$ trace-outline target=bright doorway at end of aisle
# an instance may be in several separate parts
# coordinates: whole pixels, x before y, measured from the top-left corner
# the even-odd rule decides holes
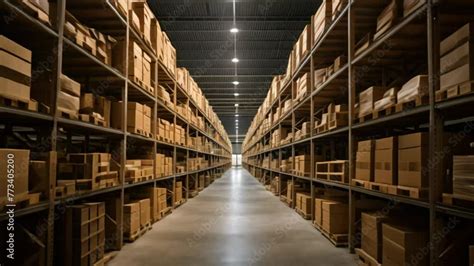
[[[232,166],[235,167],[241,167],[242,161],[242,155],[240,154],[233,154],[232,157]]]

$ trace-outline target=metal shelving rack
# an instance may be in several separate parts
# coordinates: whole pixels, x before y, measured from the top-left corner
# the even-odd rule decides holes
[[[26,30],[22,26],[27,26],[30,33],[40,34],[52,39],[56,46],[44,48],[55,50],[51,71],[53,76],[50,93],[53,100],[49,114],[28,111],[2,106],[0,110],[1,121],[9,124],[23,123],[29,125],[33,128],[38,125],[49,128],[50,145],[47,150],[54,158],[59,150],[58,143],[62,133],[71,131],[84,138],[85,142],[92,141],[89,136],[97,136],[103,140],[112,138],[121,144],[118,148],[120,165],[124,166],[127,159],[127,152],[129,145],[152,146],[152,154],[156,154],[159,147],[172,154],[175,167],[178,151],[185,151],[186,167],[191,152],[208,158],[209,166],[202,169],[177,174],[175,168],[172,175],[136,183],[126,184],[124,167],[120,167],[118,186],[88,192],[65,198],[55,198],[56,178],[56,161],[50,163],[49,168],[52,169],[49,182],[49,194],[47,199],[35,205],[16,210],[17,219],[45,211],[46,234],[47,240],[44,244],[46,249],[45,262],[38,262],[38,265],[54,265],[54,227],[56,208],[65,204],[69,205],[81,200],[94,200],[95,197],[118,193],[123,207],[126,192],[138,186],[151,185],[158,187],[161,182],[172,184],[173,194],[177,178],[184,181],[185,199],[189,197],[188,180],[199,173],[220,174],[230,167],[232,150],[229,139],[222,126],[220,128],[213,124],[210,118],[178,83],[174,75],[170,73],[154,53],[152,48],[142,40],[140,36],[130,25],[129,21],[118,12],[111,0],[86,1],[70,0],[50,1],[50,25],[45,24],[24,9],[16,1],[4,0],[0,5],[0,11],[10,14],[13,22],[20,21],[17,26],[13,24],[10,29],[14,34],[15,29]],[[175,125],[178,118],[185,127],[187,135],[191,131],[197,136],[201,136],[212,143],[212,150],[218,150],[218,154],[162,141],[156,139],[129,133],[125,125],[123,130],[108,128],[76,120],[68,119],[58,116],[56,104],[61,82],[60,78],[70,54],[79,57],[93,66],[90,70],[82,66],[86,72],[85,76],[94,76],[93,71],[99,71],[106,74],[105,83],[120,89],[112,95],[124,101],[123,125],[127,124],[127,104],[129,100],[145,103],[153,108],[152,117],[152,135],[156,136],[156,122],[160,112],[166,112]],[[82,17],[91,18],[81,22],[88,26],[96,27],[100,31],[111,35],[124,37],[126,41],[125,58],[129,58],[128,53],[130,40],[138,42],[141,48],[151,56],[154,66],[154,96],[128,78],[128,62],[124,62],[124,73],[100,61],[94,56],[64,36],[65,15],[69,8],[69,3]],[[172,90],[174,96],[173,105],[177,105],[176,95],[179,93],[193,109],[196,113],[205,119],[205,130],[192,124],[162,101],[158,96],[158,86],[163,84]],[[123,215],[119,213],[116,220],[117,232],[117,249],[123,246]],[[7,215],[1,213],[0,222],[8,220]],[[66,140],[70,142],[72,138],[69,133]],[[33,54],[41,48],[34,47]],[[111,96],[105,90],[104,95]],[[110,150],[109,144],[105,149]],[[87,3],[87,7],[80,6]],[[87,8],[86,12],[80,8]],[[149,159],[156,160],[155,156]]]
[[[407,126],[414,128],[429,130],[430,146],[429,161],[435,162],[435,154],[443,150],[443,136],[450,127],[464,123],[472,126],[474,115],[472,107],[474,96],[468,95],[440,102],[435,102],[435,92],[439,89],[440,57],[439,46],[441,38],[445,38],[457,29],[470,21],[468,17],[473,15],[474,6],[464,1],[428,0],[415,11],[406,17],[375,41],[364,51],[355,56],[356,34],[367,34],[361,31],[369,18],[375,20],[384,7],[388,5],[389,1],[351,0],[347,5],[326,29],[324,34],[316,44],[313,40],[311,52],[301,60],[287,83],[281,84],[278,99],[272,101],[268,109],[263,112],[262,119],[273,113],[277,106],[282,107],[282,94],[288,94],[287,90],[291,90],[292,99],[295,99],[296,80],[308,71],[311,78],[311,89],[307,96],[292,106],[292,110],[270,126],[261,136],[251,140],[261,125],[261,121],[253,121],[252,125],[256,124],[247,134],[243,147],[243,165],[250,171],[254,169],[280,177],[278,197],[282,190],[282,176],[292,180],[300,180],[311,184],[312,204],[312,212],[314,212],[314,188],[318,186],[334,187],[348,191],[348,199],[350,211],[349,220],[349,249],[352,253],[358,242],[356,234],[356,200],[368,196],[423,209],[428,213],[430,240],[433,244],[429,253],[431,265],[438,265],[439,245],[433,237],[441,228],[441,219],[451,215],[469,220],[474,220],[474,210],[445,205],[440,202],[442,193],[447,191],[443,184],[444,180],[442,165],[438,163],[429,168],[429,197],[425,200],[387,194],[355,186],[350,181],[355,177],[355,154],[358,137],[375,133],[386,134],[386,129]],[[408,43],[411,29],[414,33],[410,34],[416,43],[412,49],[426,66],[429,77],[429,104],[411,108],[405,111],[358,123],[354,122],[354,105],[357,93],[363,88],[357,88],[356,83],[358,78],[357,67],[366,67],[368,71],[379,71],[381,76],[383,66],[398,55],[390,54],[390,48],[402,50],[408,48],[396,42],[405,39]],[[267,154],[270,160],[276,158],[280,164],[283,152],[296,156],[297,145],[310,144],[310,162],[314,162],[315,143],[323,141],[330,143],[335,139],[347,140],[348,146],[344,152],[349,162],[349,183],[339,183],[316,179],[314,163],[311,163],[311,177],[304,177],[250,162],[250,160],[261,161]],[[314,128],[314,112],[336,99],[346,99],[349,111],[349,125],[319,134],[315,134],[312,129],[309,137],[276,147],[259,150],[252,149],[259,143],[263,147],[269,140],[270,133],[284,124],[291,125],[293,136],[295,132],[295,114],[298,116],[299,108],[310,102],[310,128]],[[335,73],[316,89],[314,87],[314,71],[321,66],[325,67],[331,64],[325,57],[330,55],[332,60],[343,54],[347,55],[347,64]],[[315,99],[334,88],[342,88],[336,85],[341,79],[345,82],[347,90],[340,90],[336,97],[317,103]],[[457,19],[449,18],[449,14],[454,14],[461,9],[465,10]],[[420,29],[426,34],[413,35]],[[386,48],[387,43],[392,43],[394,47]],[[376,54],[381,51],[385,51],[384,55]],[[327,50],[332,45],[334,50]]]

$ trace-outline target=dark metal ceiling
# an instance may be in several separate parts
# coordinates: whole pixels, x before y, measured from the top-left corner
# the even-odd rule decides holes
[[[233,0],[149,0],[150,5],[161,24],[162,29],[167,33],[177,50],[178,66],[187,68],[201,88],[223,123],[229,135],[235,135],[235,103],[239,104],[239,134],[242,140],[258,108],[262,104],[274,75],[283,73],[286,69],[288,56],[299,35],[320,4],[322,0],[236,0],[236,23],[239,30],[237,37],[238,75],[239,86],[236,87],[240,97],[234,97],[234,63],[230,62],[234,55],[234,47],[233,34],[229,32],[233,25]],[[234,142],[236,138],[230,138]]]

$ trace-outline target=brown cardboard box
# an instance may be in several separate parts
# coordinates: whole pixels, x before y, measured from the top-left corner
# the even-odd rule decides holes
[[[372,181],[374,180],[374,150],[375,144],[374,140],[369,140],[365,141],[358,141],[358,149],[356,155],[356,168],[355,179],[359,180]]]
[[[374,103],[379,100],[383,98],[384,93],[386,92],[387,88],[383,87],[380,87],[374,86],[367,89],[359,94],[359,118],[360,118],[372,113],[374,108]]]
[[[140,229],[140,213],[140,203],[136,202],[135,203],[131,203],[127,204],[124,205],[124,214],[123,212],[124,220],[124,233],[126,233],[130,236],[139,231]]]
[[[416,133],[412,134],[399,136],[398,150],[398,185],[403,186],[422,188],[428,186],[428,176],[427,171],[423,171],[428,162],[428,140],[429,142],[427,133]]]
[[[307,215],[311,215],[311,195],[307,193],[298,193],[300,196],[300,209],[303,213]]]
[[[426,3],[426,0],[404,0],[404,10],[403,14],[405,17],[409,15],[414,11],[416,10],[424,4]]]
[[[145,85],[152,86],[152,72],[151,74],[152,68],[152,60],[150,56],[147,53],[143,53],[143,76],[142,80]]]
[[[102,96],[95,96],[94,99],[94,112],[100,114],[104,119],[106,123],[106,126],[110,126],[111,114],[111,108],[112,102],[108,99]]]
[[[398,156],[397,150],[398,151],[397,136],[380,139],[377,139],[375,143],[375,170],[374,179],[376,183],[388,184],[395,185],[397,184]]]
[[[11,99],[20,100],[26,102],[30,100],[31,67],[31,51],[21,46],[2,35],[0,35],[0,66],[4,66],[4,70],[0,70],[0,81],[2,85],[0,88],[0,95],[7,97]]]
[[[392,0],[389,4],[380,14],[377,19],[377,32],[374,37],[374,39],[376,39],[384,33],[388,31],[392,26],[394,26],[397,21],[400,16],[401,18],[402,3],[400,3],[404,0]]]
[[[62,74],[61,77],[61,90],[73,96],[80,97],[81,93],[81,84],[73,80],[66,76],[67,75]]]
[[[138,201],[139,202],[140,210],[140,225],[142,228],[146,226],[146,225],[150,223],[150,200],[148,197],[147,199],[143,199]]]
[[[0,197],[0,206],[11,203],[23,200],[27,198],[28,190],[29,166],[30,152],[29,150],[9,149],[0,149],[0,172],[2,173],[0,176]],[[7,194],[7,188],[12,181],[14,185],[14,195]]]
[[[311,25],[307,25],[303,30],[302,34],[300,36],[299,43],[299,47],[298,47],[301,59],[303,59],[310,50],[311,48]]]
[[[313,34],[314,38],[313,40],[313,44],[316,44],[322,36],[325,31],[326,28],[330,25],[332,18],[332,0],[323,0],[320,7],[312,19],[313,23]]]
[[[49,170],[50,172],[49,166],[46,161],[40,161],[30,160],[29,165],[29,170],[28,189],[30,193],[41,193],[43,197],[48,195],[49,187]]]
[[[382,249],[383,245],[382,224],[384,222],[389,218],[380,212],[370,213],[363,212],[361,215],[361,225],[362,223],[361,232],[361,248],[368,254],[379,262],[382,262]]]
[[[63,91],[59,91],[58,94],[58,100],[57,104],[59,108],[61,108],[72,111],[77,112],[79,111],[80,107],[80,101],[79,97],[73,96]]]
[[[428,260],[428,256],[420,256],[419,260],[413,259],[414,257],[418,258],[417,254],[421,253],[423,248],[427,248],[428,238],[428,232],[403,226],[383,223],[382,227],[383,237],[383,257],[382,261],[383,265],[427,265]]]
[[[457,85],[461,85],[462,84],[468,88],[469,89],[465,89],[469,91],[472,85],[468,82],[472,80],[474,75],[473,68],[471,62],[470,62],[442,75],[441,76],[440,80],[441,86],[440,85],[441,90],[448,89],[453,87]],[[468,83],[464,85],[463,83]]]
[[[472,245],[470,245],[469,248],[469,265],[474,266],[474,246]]]
[[[471,22],[464,25],[442,41],[440,45],[440,55],[443,56],[452,51],[461,45],[465,43],[473,36],[474,36],[474,23]]]
[[[474,156],[470,155],[471,156],[453,156],[453,193],[458,195],[462,195],[470,197],[474,194]]]
[[[133,12],[135,12],[139,19],[139,27],[140,31],[144,34],[144,39],[149,43],[151,43],[151,23],[154,18],[153,14],[148,5],[146,1],[143,2],[139,1],[134,1],[133,0],[132,5]]]
[[[346,234],[348,231],[348,214],[349,212],[347,204],[333,201],[322,201],[322,229],[331,234]]]
[[[417,97],[423,97],[427,95],[428,95],[428,76],[426,75],[418,75],[413,78],[404,84],[397,94],[397,103],[404,103],[409,102],[413,100]]]
[[[130,43],[129,58],[128,63],[129,61],[129,66],[128,70],[129,72],[129,76],[133,78],[137,78],[138,80],[143,81],[143,53],[141,48],[138,43],[132,41]]]

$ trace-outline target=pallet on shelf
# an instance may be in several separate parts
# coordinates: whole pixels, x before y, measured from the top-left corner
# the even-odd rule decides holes
[[[468,95],[474,93],[474,81],[468,81],[451,87],[439,90],[436,93],[436,101],[438,102],[463,96]]]
[[[58,117],[60,117],[73,120],[78,120],[79,118],[78,113],[77,111],[69,110],[63,108],[59,108],[58,106],[57,110],[58,114]]]
[[[348,160],[334,160],[336,161],[318,162],[316,164],[316,178],[321,179],[327,180],[332,182],[347,183],[349,182],[348,177]]]
[[[11,98],[13,97],[9,97],[2,95],[0,95],[0,106],[4,106],[14,108],[35,112],[38,112],[38,103],[34,100],[29,100],[28,102],[24,100],[16,99]]]
[[[296,207],[295,206],[295,210],[303,219],[308,220],[312,219],[311,218],[311,214],[303,213],[305,212],[300,209]]]
[[[388,116],[394,114],[396,111],[396,105],[395,104],[388,106],[381,110],[373,111],[372,116],[373,119],[378,119],[376,118]]]
[[[85,114],[79,114],[79,120],[90,123],[100,126],[104,127],[108,127],[107,126],[105,119],[102,118],[97,116]]]
[[[361,180],[353,179],[351,181],[352,186],[359,187],[367,189],[369,189],[369,185],[370,181]]]
[[[405,102],[401,103],[397,103],[395,109],[398,114],[398,112],[407,111],[416,107],[417,107],[428,104],[429,103],[429,99],[428,96],[416,96],[416,98],[412,100]]]
[[[46,24],[51,25],[50,21],[49,20],[49,14],[42,9],[42,7],[38,6],[31,1],[27,0],[15,0],[14,2],[18,3],[25,11],[41,21]]]

